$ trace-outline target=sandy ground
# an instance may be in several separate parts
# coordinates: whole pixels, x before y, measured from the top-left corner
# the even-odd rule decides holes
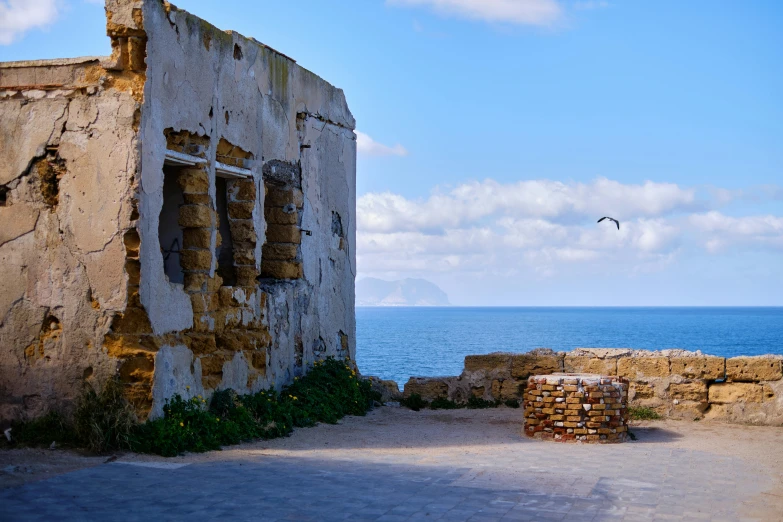
[[[224,461],[239,461],[266,455],[284,457],[325,458],[341,461],[402,462],[419,465],[445,465],[456,462],[468,466],[478,466],[522,444],[537,444],[543,456],[547,447],[561,445],[528,440],[521,435],[521,410],[502,408],[486,410],[425,411],[415,412],[400,407],[382,407],[371,412],[365,417],[347,417],[336,425],[320,425],[314,428],[298,429],[289,437],[234,446],[221,451],[202,454],[190,454],[170,459],[129,453],[98,457],[82,455],[74,451],[41,449],[14,449],[0,451],[0,488],[46,479],[56,475],[83,468],[101,465],[109,459],[127,462],[153,462],[184,463]],[[771,479],[772,488],[764,492],[764,503],[783,510],[783,427],[729,425],[714,422],[662,421],[634,422],[631,428],[638,440],[624,444],[642,450],[650,448],[680,449],[740,459]],[[503,472],[496,470],[502,482]]]

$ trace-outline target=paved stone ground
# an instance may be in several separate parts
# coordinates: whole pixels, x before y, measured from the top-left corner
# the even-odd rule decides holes
[[[567,445],[526,440],[519,435],[519,413],[511,410],[416,413],[384,407],[365,418],[347,418],[341,425],[299,430],[290,438],[242,446],[222,452],[167,460],[127,455],[114,462],[76,471],[45,480],[0,490],[0,520],[309,520],[318,521],[359,520],[396,521],[464,520],[555,521],[669,520],[692,521],[783,520],[782,476],[759,464],[759,460],[689,448],[686,424],[675,429],[637,428],[638,442],[619,445]],[[768,458],[780,458],[780,444],[773,444]]]

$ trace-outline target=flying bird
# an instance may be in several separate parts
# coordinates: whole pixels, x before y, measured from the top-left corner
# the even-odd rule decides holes
[[[615,223],[617,227],[618,231],[620,227],[619,221],[613,218],[606,216],[598,220],[598,223],[602,222],[602,221],[607,219]]]

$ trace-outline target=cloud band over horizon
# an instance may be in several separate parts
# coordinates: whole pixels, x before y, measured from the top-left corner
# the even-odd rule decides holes
[[[735,248],[783,253],[783,217],[769,214],[736,216],[721,212],[724,206],[747,195],[778,199],[779,187],[762,187],[758,190],[732,191],[710,187],[684,187],[670,183],[626,184],[600,177],[591,183],[559,182],[547,180],[528,180],[505,184],[492,180],[464,183],[449,190],[436,190],[426,199],[409,199],[389,192],[364,194],[357,201],[357,248],[358,270],[363,275],[419,275],[469,273],[503,277],[516,274],[532,274],[543,279],[560,274],[591,273],[609,264],[619,277],[634,277],[640,274],[661,271],[682,259],[697,256],[718,256]],[[619,218],[621,225],[619,232],[611,222],[595,223],[604,214]]]

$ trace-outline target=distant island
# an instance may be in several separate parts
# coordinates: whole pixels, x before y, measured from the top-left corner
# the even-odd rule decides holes
[[[435,284],[427,280],[409,278],[396,281],[388,281],[367,277],[356,282],[356,306],[450,306],[448,295]]]

